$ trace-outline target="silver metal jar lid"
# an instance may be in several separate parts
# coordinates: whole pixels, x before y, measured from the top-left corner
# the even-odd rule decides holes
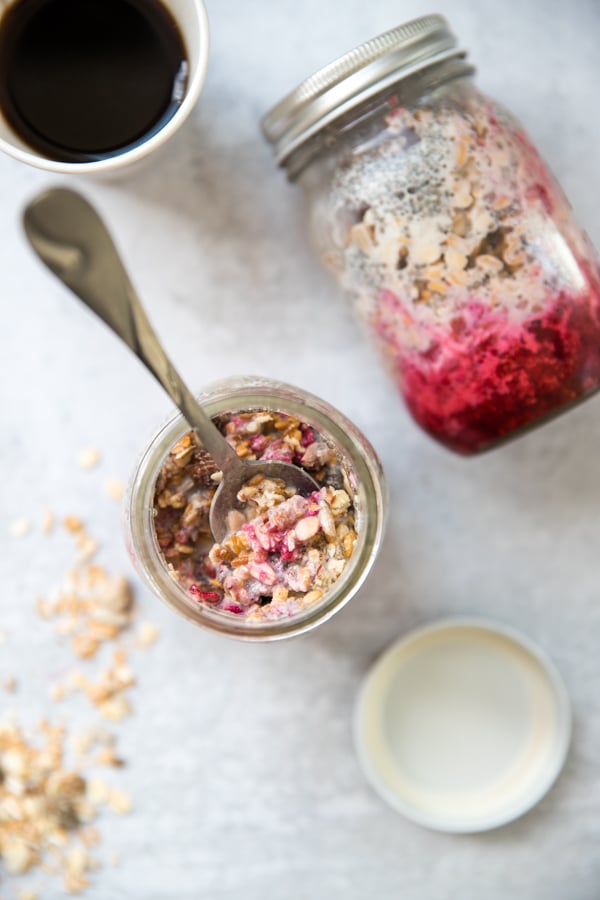
[[[292,152],[324,127],[357,105],[401,79],[443,60],[465,56],[466,52],[457,48],[457,40],[443,16],[435,14],[421,17],[394,28],[360,45],[310,76],[269,111],[262,120],[262,128],[267,139],[273,146],[278,164],[283,165]]]

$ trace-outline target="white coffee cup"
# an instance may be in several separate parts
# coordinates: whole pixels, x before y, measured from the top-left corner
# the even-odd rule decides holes
[[[45,170],[61,174],[112,174],[143,159],[165,144],[179,129],[188,117],[198,98],[205,80],[209,49],[209,32],[208,19],[203,0],[160,0],[161,4],[170,12],[178,26],[185,43],[189,68],[185,97],[175,113],[158,131],[150,133],[148,138],[132,148],[100,160],[88,162],[67,162],[54,160],[28,146],[5,120],[0,111],[0,150],[20,161]],[[0,2],[0,27],[2,18],[15,0],[4,2]]]

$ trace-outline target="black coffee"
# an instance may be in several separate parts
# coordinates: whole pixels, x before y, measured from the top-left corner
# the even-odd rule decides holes
[[[0,21],[0,110],[15,132],[36,151],[53,160],[75,162],[100,160],[134,147],[160,128],[174,115],[185,94],[187,71],[186,53],[182,37],[172,16],[158,0],[17,0]]]

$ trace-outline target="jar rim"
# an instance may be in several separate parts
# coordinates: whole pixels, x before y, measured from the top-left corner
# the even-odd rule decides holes
[[[160,466],[171,447],[190,428],[179,412],[173,413],[152,436],[133,471],[125,503],[125,525],[128,550],[136,568],[150,590],[172,609],[194,624],[239,639],[253,641],[276,640],[308,631],[330,618],[356,594],[371,569],[381,545],[386,517],[387,493],[381,464],[375,451],[357,427],[334,407],[314,395],[287,384],[257,377],[224,379],[211,385],[197,396],[210,415],[262,405],[270,398],[272,408],[276,401],[281,412],[291,412],[315,426],[342,448],[357,476],[357,499],[361,524],[358,533],[358,541],[348,565],[340,577],[330,588],[321,602],[294,616],[248,624],[244,619],[199,606],[193,607],[185,590],[170,574],[153,536],[153,493]]]
[[[284,166],[292,153],[317,133],[353,108],[399,81],[434,65],[449,60],[466,58],[466,51],[459,49],[457,40],[445,18],[438,14],[430,14],[410,21],[385,32],[361,44],[308,77],[266,113],[261,122],[263,132],[267,140],[273,147],[278,165]],[[473,68],[465,63],[465,74],[473,72]]]

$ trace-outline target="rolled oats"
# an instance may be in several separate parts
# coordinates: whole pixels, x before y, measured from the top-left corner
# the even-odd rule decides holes
[[[160,634],[159,630],[153,623],[145,622],[140,625],[136,643],[139,647],[147,647],[156,642]]]
[[[43,512],[41,522],[41,529],[43,534],[47,535],[51,533],[54,529],[55,519],[54,515],[51,511],[47,510]]]
[[[38,896],[37,892],[33,890],[26,889],[24,890],[20,890],[18,896],[18,900],[38,900]]]
[[[20,538],[26,536],[31,530],[31,523],[29,519],[23,517],[14,521],[9,528],[10,533],[13,537]]]
[[[112,499],[119,502],[123,499],[125,492],[124,484],[120,480],[114,479],[108,479],[105,483],[105,493]]]
[[[108,794],[107,801],[108,806],[115,812],[120,815],[122,815],[130,813],[132,809],[132,801],[130,796],[124,791],[116,789],[111,789]]]
[[[86,469],[92,469],[100,462],[100,454],[98,450],[94,448],[86,448],[79,455],[78,461],[81,468]]]
[[[113,721],[120,721],[131,715],[132,709],[128,699],[121,694],[117,695],[99,703],[99,711],[104,718]]]
[[[64,730],[41,721],[32,740],[16,725],[0,725],[0,855],[7,871],[11,874],[23,874],[33,867],[42,864],[45,855],[68,843],[70,833],[78,830],[83,815],[86,781],[80,773],[65,769],[63,751]]]
[[[85,777],[84,767],[92,765],[121,769],[125,762],[116,752],[114,735],[97,725],[70,737],[67,760],[66,740],[69,736],[65,728],[43,721],[32,731],[24,732],[14,721],[0,722],[0,859],[7,874],[21,875],[34,868],[62,877],[64,889],[68,894],[79,894],[88,886],[91,874],[100,864],[87,851],[101,840],[99,830],[90,824],[101,804],[121,815],[132,809],[131,798],[122,790]],[[61,588],[36,604],[38,615],[45,620],[55,620],[61,634],[70,636],[70,646],[74,659],[83,660],[86,667],[94,665],[94,658],[107,649],[102,646],[119,638],[131,624],[135,613],[134,599],[130,584],[121,576],[113,577],[92,561],[96,546],[79,517],[68,516],[63,519],[64,528],[72,535],[79,556]],[[94,679],[76,668],[49,686],[52,700],[64,700],[76,691],[84,693],[102,716],[116,722],[130,714],[131,708],[127,693],[136,680],[124,648],[116,646],[108,663]],[[158,638],[158,630],[148,622],[141,626],[136,646],[148,646]],[[46,513],[42,521],[42,532],[49,533],[54,522],[52,514]],[[4,681],[4,690],[16,690],[16,680],[11,677]],[[34,900],[35,892],[21,891],[21,900]]]

